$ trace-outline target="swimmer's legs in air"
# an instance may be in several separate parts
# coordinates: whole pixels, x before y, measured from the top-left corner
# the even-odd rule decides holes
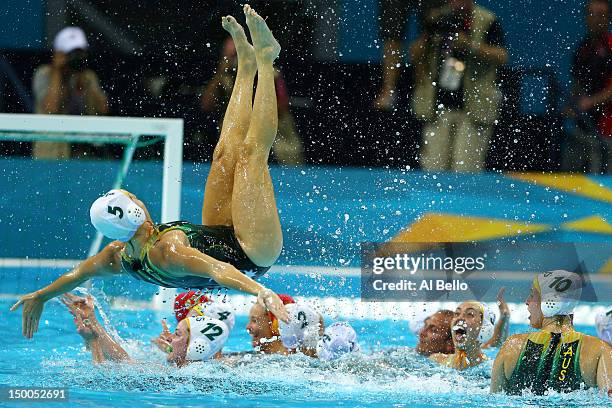
[[[222,17],[222,27],[231,34],[236,48],[238,60],[237,74],[229,103],[223,120],[220,138],[215,148],[211,168],[207,179],[202,210],[202,225],[232,225],[232,211],[231,207],[235,167],[241,147],[248,130],[251,116],[254,78],[257,71],[257,64],[253,47],[248,41],[242,26],[231,16]]]
[[[263,19],[249,5],[245,5],[244,10],[254,47],[258,73],[258,81],[250,124],[236,163],[231,209],[233,223],[236,235],[244,251],[254,263],[260,266],[271,266],[279,256],[282,246],[282,233],[274,195],[273,187],[268,167],[268,159],[272,145],[277,134],[278,122],[277,103],[275,87],[273,62],[279,55],[281,48]]]

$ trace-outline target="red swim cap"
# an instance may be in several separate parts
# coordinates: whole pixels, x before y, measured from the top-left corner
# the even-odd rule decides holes
[[[210,300],[207,296],[198,291],[191,291],[179,293],[175,298],[174,309],[175,315],[178,322],[186,318],[190,310],[196,305],[209,302]]]
[[[269,311],[268,310],[268,315],[270,320],[271,326],[272,331],[274,336],[279,336],[280,334],[278,327],[278,320],[274,314]],[[289,295],[285,294],[278,294],[279,299],[280,298],[284,305],[296,303],[294,299]]]

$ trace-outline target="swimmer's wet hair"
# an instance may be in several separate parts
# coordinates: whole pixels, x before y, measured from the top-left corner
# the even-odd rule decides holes
[[[448,338],[452,338],[451,327],[450,322],[454,317],[454,312],[450,310],[446,309],[444,309],[439,311],[436,313],[441,313],[445,319],[449,321],[448,333],[447,334]]]
[[[453,318],[454,316],[454,312],[450,310],[446,309],[445,309],[435,312],[437,313],[441,313],[446,318]]]
[[[450,310],[446,309],[445,309],[440,310],[435,312],[426,319],[425,320],[437,314],[441,314],[445,320],[449,322],[447,333],[448,338],[451,338],[451,333],[450,322],[454,317],[454,312]]]

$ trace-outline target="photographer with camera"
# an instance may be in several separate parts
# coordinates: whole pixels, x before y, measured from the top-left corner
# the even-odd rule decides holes
[[[381,87],[373,103],[373,107],[378,110],[389,111],[393,110],[398,97],[397,88],[403,65],[403,45],[406,28],[411,14],[415,14],[418,22],[418,33],[424,29],[424,17],[429,15],[429,11],[437,8],[446,3],[446,0],[379,0],[379,6],[380,36],[383,41],[382,70],[382,80]]]
[[[504,42],[504,35],[501,25],[493,13],[475,4],[473,0],[450,0],[446,6],[433,10],[426,16],[424,33],[410,46],[411,59],[415,65],[415,84],[412,106],[417,118],[423,121],[423,147],[420,164],[425,171],[479,171],[483,169],[493,126],[498,117],[501,99],[501,94],[497,82],[497,67],[506,63],[508,55]]]
[[[88,68],[87,61],[89,47],[84,31],[77,27],[66,27],[57,34],[53,43],[53,59],[51,64],[46,64],[38,67],[34,74],[32,87],[35,100],[35,107],[36,113],[45,114],[95,115],[104,115],[108,113],[107,97],[101,88],[98,77],[94,71]],[[38,141],[33,144],[33,157],[44,159],[70,158],[70,144],[65,142],[44,142]]]

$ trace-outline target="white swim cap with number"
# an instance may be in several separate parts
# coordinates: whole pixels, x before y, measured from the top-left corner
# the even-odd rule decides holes
[[[600,313],[596,317],[595,322],[597,333],[599,338],[611,345],[612,345],[612,309]]]
[[[320,314],[306,304],[295,303],[286,305],[286,309],[289,316],[289,320],[287,324],[279,320],[279,329],[281,340],[284,346],[290,349],[294,349],[300,347],[315,349],[319,340],[320,320]]]
[[[235,322],[235,315],[233,310],[228,303],[225,303],[217,301],[210,301],[205,303],[194,306],[193,308],[200,312],[204,316],[216,319],[221,321],[226,324],[226,325],[231,332],[234,328]]]
[[[146,219],[145,211],[139,206],[124,192],[120,190],[111,190],[95,201],[90,208],[90,215],[91,221],[98,232],[111,239],[126,242],[131,239],[139,227],[143,224]]]
[[[358,352],[360,348],[357,342],[357,335],[354,329],[346,322],[336,322],[331,325],[325,330],[324,334],[319,341],[317,345],[317,355],[322,360],[333,360],[341,357],[342,355],[353,352]]]
[[[202,361],[207,360],[216,354],[223,347],[229,336],[230,331],[226,324],[219,320],[205,316],[193,316],[186,319],[189,327],[189,339],[186,354],[186,359],[192,361]]]
[[[564,270],[555,270],[540,274],[533,280],[533,287],[541,294],[541,308],[542,312],[545,317],[550,317],[558,315],[568,315],[572,314],[576,305],[580,299],[582,291],[582,279],[578,274]]]

